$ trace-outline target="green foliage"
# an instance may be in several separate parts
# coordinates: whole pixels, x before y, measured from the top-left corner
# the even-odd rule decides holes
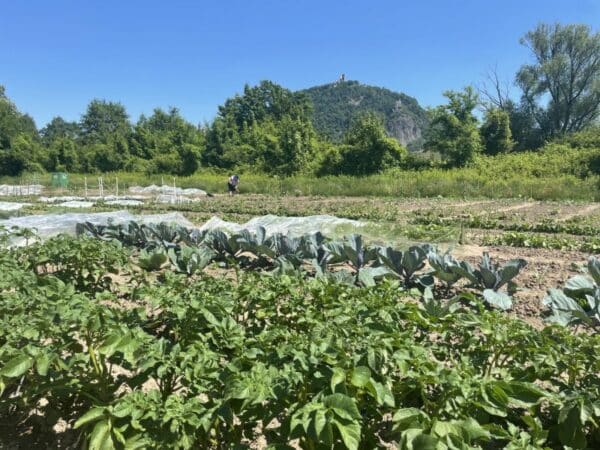
[[[568,280],[562,290],[556,289],[552,289],[548,290],[548,295],[543,299],[543,304],[551,309],[551,314],[546,320],[563,325],[569,325],[582,323],[588,325],[596,327],[600,326],[600,262],[597,258],[591,257],[588,261],[588,275],[578,275]]]
[[[89,144],[100,143],[106,144],[110,141],[120,137],[128,137],[131,131],[131,126],[127,112],[122,104],[95,99],[90,102],[85,113],[82,116],[80,125],[82,138],[84,142]]]
[[[27,170],[34,171],[41,168],[36,163],[39,159],[40,155],[39,136],[33,119],[27,115],[21,113],[10,99],[6,96],[4,87],[0,84],[0,175],[9,175],[13,176],[18,175]]]
[[[167,173],[179,175],[189,175],[193,173],[199,168],[201,154],[205,145],[205,137],[202,131],[184,120],[176,108],[172,108],[167,112],[160,109],[155,109],[152,116],[148,118],[142,115],[135,127],[130,149],[132,157],[150,161],[145,170],[150,173]],[[132,164],[131,159],[127,164]]]
[[[562,25],[558,23],[552,25],[540,24],[521,39],[521,43],[529,48],[533,54],[534,62],[521,67],[515,79],[523,92],[524,100],[546,138],[550,138],[581,130],[594,123],[600,112],[600,87],[597,82],[600,76],[600,32],[594,33],[590,27],[585,25]]]
[[[223,449],[265,444],[268,448],[357,449],[396,446],[401,449],[432,448],[597,448],[599,444],[600,338],[597,334],[576,334],[555,325],[540,330],[498,311],[466,307],[459,301],[432,298],[425,305],[390,281],[367,288],[356,288],[322,279],[240,273],[238,281],[220,277],[178,275],[165,269],[158,277],[123,272],[116,297],[113,289],[91,295],[86,286],[63,273],[60,280],[52,272],[41,276],[33,269],[45,263],[27,249],[18,248],[0,253],[0,418],[4,426],[0,445],[12,445],[24,431],[52,449],[60,446],[66,434],[87,448],[126,448]],[[96,253],[113,252],[114,244],[97,239]],[[37,246],[40,256],[54,252],[55,242]],[[66,432],[51,430],[61,420],[67,421]],[[76,247],[86,240],[62,237]],[[168,230],[154,231],[164,237]]]
[[[44,144],[49,146],[55,141],[59,139],[65,139],[76,140],[81,134],[80,125],[76,122],[68,122],[59,116],[52,119],[45,127],[40,130],[40,135]]]
[[[477,120],[473,113],[473,109],[477,106],[478,98],[473,88],[469,86],[462,92],[447,91],[443,94],[449,99],[448,104],[440,106],[430,111],[430,126],[426,135],[425,148],[439,153],[446,164],[451,167],[460,167],[470,163],[481,150],[481,139],[477,126]]]
[[[500,153],[506,153],[511,151],[513,147],[512,134],[510,126],[510,117],[508,113],[500,109],[491,109],[486,112],[485,118],[480,130],[481,137],[482,137],[484,153],[488,155],[496,155]]]
[[[322,158],[316,171],[318,175],[367,175],[379,172],[392,167],[398,166],[407,152],[395,139],[386,136],[381,119],[371,112],[357,118],[352,124],[345,137],[344,145],[329,148]]]
[[[252,168],[269,173],[281,175],[289,175],[304,168],[314,149],[314,133],[310,120],[311,106],[307,97],[302,94],[292,92],[270,81],[263,81],[255,87],[245,86],[243,95],[238,95],[227,100],[224,105],[220,106],[218,116],[208,130],[206,150],[202,158],[205,165],[212,165],[224,168]]]
[[[109,273],[116,274],[126,263],[127,255],[118,242],[112,242],[107,245],[95,239],[83,237],[77,240],[64,236],[59,236],[42,243],[36,243],[26,248],[23,253],[28,268],[41,277],[51,275],[66,282],[73,283],[78,290],[98,291],[109,288],[111,281]]]
[[[595,254],[600,253],[600,238],[596,236],[586,237],[580,240],[570,237],[566,237],[547,235],[542,235],[535,233],[513,232],[510,232],[499,235],[485,238],[484,241],[487,245],[504,245],[516,247],[533,248],[544,248],[562,250],[577,250]]]

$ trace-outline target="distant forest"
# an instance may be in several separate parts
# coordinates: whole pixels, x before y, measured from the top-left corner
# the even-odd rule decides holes
[[[243,92],[225,100],[212,123],[200,126],[186,121],[175,107],[169,110],[155,109],[150,116],[142,115],[134,124],[122,104],[100,99],[92,100],[78,122],[69,122],[58,116],[41,129],[7,97],[4,87],[0,86],[0,175],[18,175],[24,172],[62,171],[85,173],[120,171],[189,175],[201,168],[254,172],[285,176],[300,173],[318,175],[367,175],[395,168],[405,169],[462,167],[484,157],[514,152],[537,151],[547,143],[564,140],[575,133],[586,131],[586,142],[596,142],[598,119],[600,113],[600,34],[585,25],[541,24],[523,36],[520,42],[531,50],[531,60],[523,65],[515,75],[514,84],[520,92],[513,97],[494,71],[478,89],[468,85],[463,91],[445,91],[447,103],[424,111],[414,98],[382,88],[363,85],[355,81],[345,81],[293,92],[270,81],[244,87]],[[483,111],[482,118],[475,114],[476,107]]]

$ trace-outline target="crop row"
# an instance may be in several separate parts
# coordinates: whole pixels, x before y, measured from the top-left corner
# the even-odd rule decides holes
[[[586,237],[582,239],[575,239],[571,237],[564,237],[531,233],[508,232],[499,235],[486,237],[482,242],[486,245],[503,245],[515,247],[530,248],[541,248],[561,250],[573,250],[596,254],[600,253],[600,237]]]
[[[361,287],[332,281],[331,277],[308,277],[301,271],[285,271],[280,276],[242,269],[237,280],[198,273],[191,276],[169,263],[159,271],[149,271],[147,256],[162,248],[186,247],[169,239],[132,251],[102,232],[106,239],[59,237],[26,247],[10,249],[0,255],[0,418],[3,444],[14,444],[25,430],[38,445],[50,448],[84,445],[88,449],[139,448],[162,449],[299,448],[369,449],[395,446],[402,449],[443,448],[594,448],[600,444],[600,360],[598,335],[576,334],[554,324],[540,331],[499,311],[487,309],[474,295],[463,294],[446,302],[402,288],[406,279],[383,280],[374,286]],[[51,431],[62,422],[62,432]]]
[[[507,310],[512,308],[512,294],[518,289],[514,279],[527,264],[524,259],[513,259],[501,265],[492,261],[488,254],[484,253],[477,267],[473,267],[469,262],[456,260],[449,252],[440,253],[436,247],[429,244],[414,245],[402,251],[389,246],[365,246],[361,235],[352,235],[343,240],[329,240],[319,233],[295,237],[277,234],[267,237],[265,229],[260,227],[255,234],[246,230],[229,235],[219,230],[201,231],[163,224],[151,226],[131,222],[123,225],[95,226],[89,223],[78,225],[78,233],[107,240],[115,240],[123,244],[141,249],[138,263],[147,270],[158,270],[168,263],[177,271],[191,275],[202,270],[212,263],[249,270],[259,270],[277,274],[309,275],[351,285],[372,286],[384,279],[398,280],[404,289],[417,288],[427,298],[433,297],[433,291],[441,285],[447,290],[461,280],[466,280],[466,287],[479,291],[486,306]],[[565,325],[583,323],[594,326],[600,325],[599,309],[600,305],[600,277],[596,277],[600,261],[591,257],[588,266],[590,276],[583,277],[589,281],[585,291],[574,291],[567,288],[563,291],[550,290],[542,303],[551,309],[548,319]],[[559,292],[571,301],[555,302],[553,292]]]

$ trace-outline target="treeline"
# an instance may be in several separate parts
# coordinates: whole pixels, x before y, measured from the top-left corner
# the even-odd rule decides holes
[[[208,126],[196,126],[186,121],[174,107],[168,111],[156,109],[150,117],[143,116],[133,125],[123,105],[102,100],[92,100],[79,122],[68,122],[58,116],[38,132],[30,116],[22,114],[0,89],[0,175],[18,175],[23,172],[62,171],[83,173],[119,171],[189,175],[201,167],[260,172],[284,176],[296,173],[341,174],[369,174],[399,165],[407,151],[395,140],[386,135],[380,118],[373,114],[365,114],[356,119],[348,131],[342,144],[334,144],[317,135],[311,121],[312,105],[305,95],[292,92],[269,81],[264,81],[254,87],[246,86],[243,93],[227,100],[219,109],[217,118]]]
[[[57,117],[39,131],[30,116],[20,112],[0,85],[0,175],[18,175],[23,172],[64,171],[84,173],[118,171],[188,175],[202,168],[257,172],[285,176],[296,174],[335,175],[368,175],[392,168],[457,167],[471,164],[482,156],[538,149],[549,141],[563,141],[583,130],[593,130],[600,114],[600,34],[583,25],[547,25],[541,24],[522,38],[521,42],[532,51],[532,62],[521,67],[514,78],[521,95],[515,101],[494,72],[490,78],[492,83],[478,89],[467,87],[462,92],[446,91],[447,103],[428,111],[429,124],[424,136],[424,153],[412,153],[386,134],[382,117],[368,111],[353,119],[340,142],[335,142],[316,132],[313,123],[312,103],[305,93],[293,92],[269,81],[264,81],[225,101],[212,124],[197,126],[186,121],[175,107],[167,111],[159,109],[133,123],[122,104],[94,99],[78,122],[69,122]],[[585,148],[597,141],[597,131],[587,131]],[[481,122],[475,113],[478,107],[484,111]]]

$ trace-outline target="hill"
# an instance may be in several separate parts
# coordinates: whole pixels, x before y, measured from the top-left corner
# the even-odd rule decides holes
[[[314,87],[300,91],[308,95],[314,105],[313,123],[317,131],[335,141],[340,141],[351,121],[357,114],[368,111],[376,112],[384,118],[384,122],[387,132],[403,144],[413,148],[418,148],[420,139],[427,122],[426,112],[418,103],[416,99],[405,94],[392,91],[384,88],[365,85],[355,81],[344,81]]]

